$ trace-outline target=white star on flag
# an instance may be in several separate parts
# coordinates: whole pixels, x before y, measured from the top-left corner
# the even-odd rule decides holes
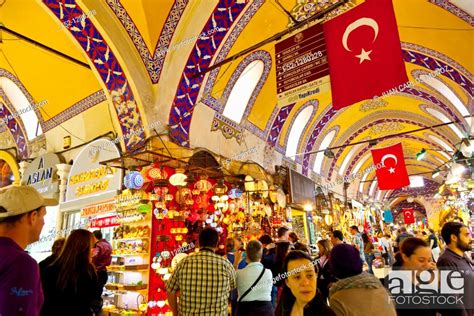
[[[370,59],[369,54],[373,51],[365,51],[362,47],[361,53],[358,55],[355,56],[360,59],[360,65],[363,61],[367,60],[371,60],[371,57]]]
[[[390,169],[389,167],[389,171],[391,174],[395,173],[395,168],[391,167]]]

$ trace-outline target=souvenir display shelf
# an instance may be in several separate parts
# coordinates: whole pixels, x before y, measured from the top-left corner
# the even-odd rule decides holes
[[[115,228],[112,243],[112,263],[108,268],[109,279],[105,287],[104,296],[104,315],[112,315],[131,316],[146,315],[146,306],[148,289],[149,269],[150,254],[151,220],[151,214],[137,212],[137,206],[144,201],[135,201],[127,205],[127,202],[116,203],[120,206],[121,220],[121,226]]]

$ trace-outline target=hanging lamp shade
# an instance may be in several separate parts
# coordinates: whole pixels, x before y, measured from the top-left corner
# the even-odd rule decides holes
[[[186,186],[187,184],[185,180],[187,179],[187,177],[184,173],[184,170],[182,169],[176,169],[176,173],[172,175],[169,179],[170,184],[174,186]]]
[[[257,184],[257,190],[262,192],[259,193],[261,193],[263,198],[267,198],[269,194],[268,191],[268,185],[266,181],[264,180],[258,180],[256,184]]]
[[[200,177],[200,180],[195,183],[194,188],[202,192],[207,192],[212,189],[212,184],[207,179],[207,177]]]
[[[151,180],[160,180],[167,179],[168,175],[166,171],[157,167],[152,167],[148,169],[146,173],[146,177]]]
[[[276,203],[277,199],[277,187],[275,185],[271,185],[269,188],[270,192],[269,190],[269,194],[270,200],[273,202],[271,203]]]
[[[245,184],[244,186],[246,191],[255,191],[255,184],[254,180],[251,176],[247,175],[245,178]]]
[[[240,189],[236,188],[231,189],[228,193],[229,197],[233,199],[239,198],[241,197],[243,193]]]
[[[225,185],[223,181],[219,181],[214,187],[213,189],[215,194],[219,196],[223,195],[228,191],[228,187]]]

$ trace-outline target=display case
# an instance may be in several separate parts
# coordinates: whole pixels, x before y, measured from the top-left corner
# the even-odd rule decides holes
[[[108,269],[108,282],[105,286],[105,290],[103,296],[104,300],[103,315],[127,315],[131,316],[140,315],[146,315],[149,273],[150,251],[151,215],[134,211],[134,208],[128,208],[121,212],[120,221],[122,224],[114,229],[112,242],[112,262]]]

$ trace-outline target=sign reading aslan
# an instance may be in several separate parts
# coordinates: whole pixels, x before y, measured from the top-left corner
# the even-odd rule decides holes
[[[120,154],[116,146],[108,140],[104,139],[99,139],[89,144],[81,150],[79,154],[76,158],[69,174],[68,185],[66,196],[66,202],[104,193],[119,190],[121,189],[122,171],[114,168],[109,168],[99,163],[111,159],[119,158]],[[100,151],[94,148],[102,148]]]
[[[52,153],[49,153],[36,158],[33,162],[29,164],[24,173],[21,183],[23,185],[28,185],[33,187],[45,197],[55,197],[58,191],[58,182],[56,176],[57,169],[56,165],[60,163],[60,160],[58,156]]]

